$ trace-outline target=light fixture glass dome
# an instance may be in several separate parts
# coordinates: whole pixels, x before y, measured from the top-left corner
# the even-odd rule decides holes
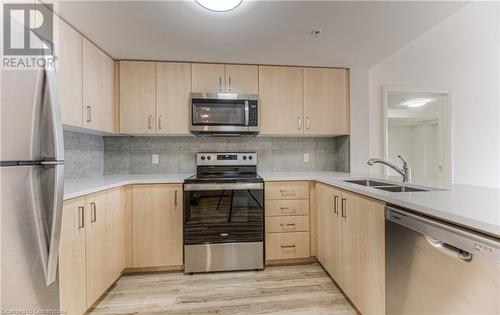
[[[213,11],[221,12],[226,11],[232,10],[233,9],[240,5],[243,0],[195,0],[198,4],[207,9]]]

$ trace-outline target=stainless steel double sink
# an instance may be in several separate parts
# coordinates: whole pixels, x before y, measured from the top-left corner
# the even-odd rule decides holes
[[[346,182],[363,186],[370,187],[381,190],[391,192],[420,192],[431,191],[428,189],[419,188],[402,185],[398,185],[392,182],[388,182],[376,180],[368,179],[357,179],[355,180],[343,180]]]

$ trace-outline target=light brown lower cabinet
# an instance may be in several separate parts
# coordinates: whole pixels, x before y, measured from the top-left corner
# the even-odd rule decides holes
[[[85,202],[83,197],[64,202],[62,218],[62,225],[60,239],[59,272],[60,294],[60,309],[68,314],[82,314],[87,310],[86,289],[86,252],[85,248],[86,236],[85,222],[84,221]]]
[[[385,263],[384,224],[384,203],[352,193],[339,190],[325,184],[316,184],[316,193],[318,212],[318,259],[355,305],[364,314],[385,314]]]
[[[133,185],[132,190],[133,232],[133,267],[136,268],[179,266],[183,264],[183,242],[182,185],[160,184],[153,185]]]
[[[100,296],[114,283],[120,275],[125,265],[125,216],[121,187],[88,195],[84,197],[64,201],[59,260],[60,308],[70,314],[82,314],[97,301]]]

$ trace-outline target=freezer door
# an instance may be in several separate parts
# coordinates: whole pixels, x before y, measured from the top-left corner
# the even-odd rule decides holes
[[[61,222],[62,198],[63,165],[48,165],[44,166],[0,167],[1,244],[1,309],[59,309],[59,292],[56,276],[60,227]]]
[[[1,70],[1,122],[0,126],[1,134],[1,138],[0,161],[30,161],[42,159],[41,150],[41,132],[42,110],[43,85],[45,80],[43,70]]]

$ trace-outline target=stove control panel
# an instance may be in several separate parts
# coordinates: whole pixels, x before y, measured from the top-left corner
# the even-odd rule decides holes
[[[203,166],[201,165],[207,166],[214,165],[212,166],[223,165],[257,165],[257,152],[202,152],[197,154],[197,166]]]

